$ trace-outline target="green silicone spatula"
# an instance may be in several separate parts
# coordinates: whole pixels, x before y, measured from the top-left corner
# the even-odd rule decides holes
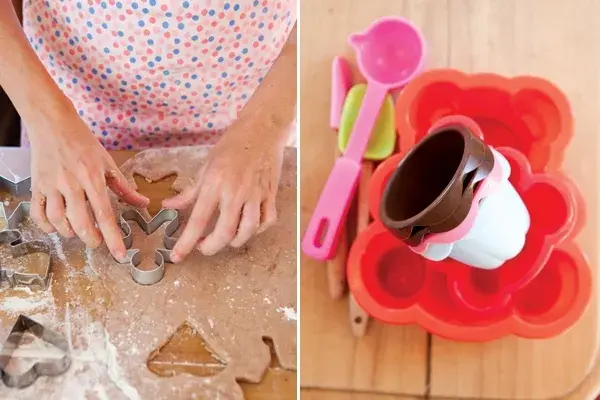
[[[394,109],[392,97],[388,94],[385,99],[378,115],[376,123],[369,141],[364,155],[364,159],[373,160],[382,160],[390,156],[394,152],[396,140]],[[347,144],[351,134],[367,88],[367,84],[357,84],[351,88],[346,97],[342,110],[338,133],[338,145],[342,153],[345,152]]]

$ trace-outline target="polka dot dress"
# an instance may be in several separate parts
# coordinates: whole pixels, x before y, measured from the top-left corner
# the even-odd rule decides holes
[[[279,54],[295,23],[296,0],[244,0],[232,1],[210,0],[183,1],[175,0],[25,0],[24,5],[24,30],[31,44],[55,81],[73,103],[81,117],[107,149],[138,149],[215,143],[226,128],[232,123],[260,83]]]

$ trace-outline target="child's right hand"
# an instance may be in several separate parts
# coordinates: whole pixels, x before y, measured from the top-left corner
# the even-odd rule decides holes
[[[119,259],[124,259],[126,250],[112,210],[108,192],[108,188],[125,202],[136,207],[145,207],[150,202],[147,198],[138,193],[129,185],[111,157],[71,107],[65,112],[60,112],[47,118],[44,124],[32,124],[37,126],[27,126],[31,144],[32,190],[31,217],[47,233],[58,231],[62,236],[71,237],[75,234],[89,247],[96,247],[101,244],[103,238],[112,254]],[[86,198],[89,202],[93,216],[88,210]]]

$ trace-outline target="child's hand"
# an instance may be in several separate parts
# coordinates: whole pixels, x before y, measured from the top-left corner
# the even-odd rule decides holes
[[[212,150],[198,173],[194,184],[178,195],[163,202],[163,207],[180,209],[195,203],[191,216],[181,236],[173,249],[172,258],[175,263],[186,257],[199,242],[214,212],[218,207],[220,214],[214,230],[199,245],[200,251],[206,255],[213,255],[228,244],[234,247],[240,247],[256,233],[264,231],[276,221],[276,208],[275,203],[282,163],[283,145],[280,140],[269,140],[274,136],[264,132],[270,128],[253,124],[247,124],[238,120],[226,133]]]
[[[125,247],[113,213],[107,189],[109,188],[119,197],[131,205],[142,208],[148,204],[148,199],[138,193],[129,186],[111,157],[74,111],[49,120],[43,131],[39,127],[30,129],[32,164],[32,190],[31,217],[47,233],[58,231],[62,236],[72,237],[74,233],[90,247],[96,247],[101,244],[103,238],[112,254],[121,260],[125,255]],[[90,203],[94,219],[89,213],[86,198]]]

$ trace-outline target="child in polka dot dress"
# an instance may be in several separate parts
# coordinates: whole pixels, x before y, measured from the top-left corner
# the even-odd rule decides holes
[[[57,231],[64,236],[78,235],[89,247],[97,247],[103,240],[116,258],[124,257],[125,249],[110,206],[107,188],[132,206],[145,207],[149,200],[129,187],[106,150],[215,144],[193,185],[177,196],[164,201],[163,206],[178,209],[193,206],[191,217],[174,249],[174,261],[182,260],[197,245],[204,254],[214,254],[226,245],[241,246],[254,234],[267,228],[276,219],[275,200],[284,149],[295,115],[296,79],[295,0],[192,0],[188,1],[170,0],[24,0],[22,27],[18,21],[10,0],[0,0],[0,84],[13,102],[23,120],[22,144],[32,148],[32,217],[45,232]],[[203,241],[200,237],[216,209],[221,211],[215,229]],[[86,197],[93,212],[88,212]]]

